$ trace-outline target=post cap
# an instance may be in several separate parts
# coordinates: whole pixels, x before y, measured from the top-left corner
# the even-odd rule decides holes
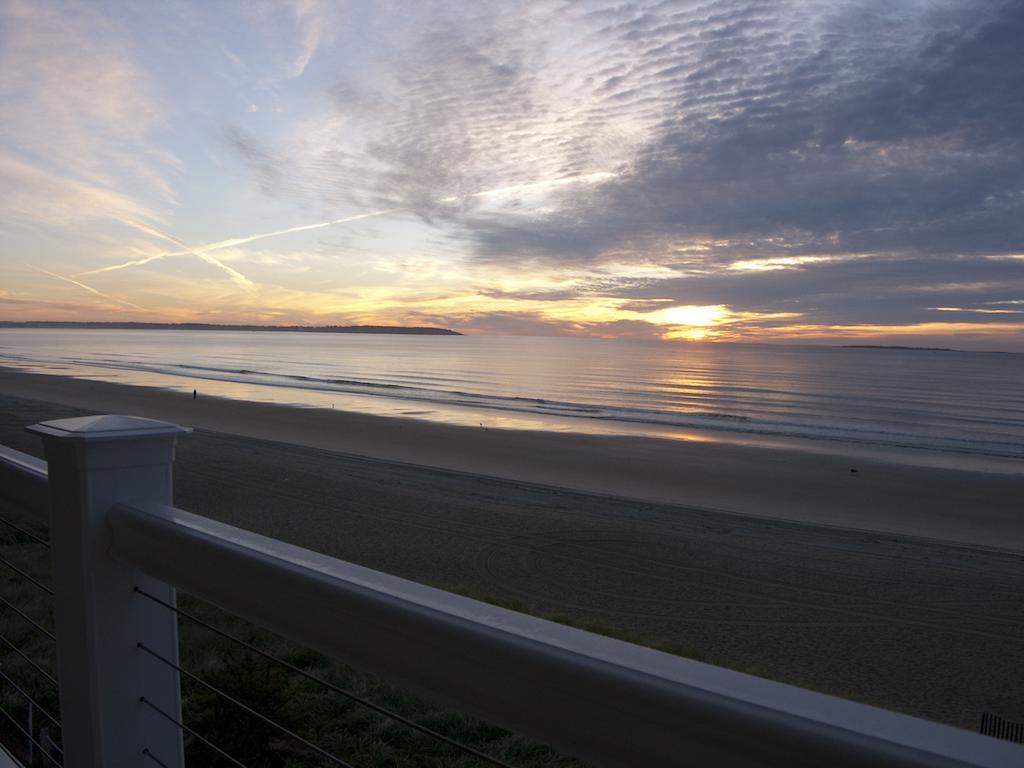
[[[97,415],[48,421],[27,427],[27,431],[48,438],[77,441],[112,441],[145,439],[159,437],[171,437],[191,433],[191,429],[167,422],[147,418],[124,415]]]

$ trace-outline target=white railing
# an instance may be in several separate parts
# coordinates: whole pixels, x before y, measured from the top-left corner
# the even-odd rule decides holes
[[[183,766],[176,618],[166,607],[175,605],[175,587],[300,643],[598,766],[881,766],[1024,766],[1024,748],[977,734],[700,663],[513,612],[331,558],[179,510],[171,505],[171,470],[175,438],[188,431],[174,425],[130,417],[108,416],[47,422],[28,429],[42,436],[47,462],[0,447],[0,486],[5,496],[49,523],[65,767],[76,768],[142,766],[150,756],[169,766]]]

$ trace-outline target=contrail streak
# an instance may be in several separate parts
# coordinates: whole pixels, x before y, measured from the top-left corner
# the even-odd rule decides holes
[[[208,254],[201,249],[193,247],[186,242],[170,234],[142,222],[126,219],[122,221],[144,232],[173,243],[206,262],[223,270],[233,282],[247,289],[252,290],[256,288],[255,284],[239,272],[215,257]]]
[[[174,255],[185,255],[189,253],[188,251],[177,251],[175,252],[163,252],[118,264],[87,271],[75,274],[75,277],[79,277],[93,275],[121,269],[134,266],[139,266]]]
[[[127,267],[138,266],[168,257],[191,254],[215,264],[224,269],[232,269],[218,260],[209,257],[209,252],[244,244],[263,239],[301,231],[306,231],[398,212],[403,209],[395,208],[354,215],[326,222],[298,226],[280,230],[220,241],[196,247],[188,246],[176,238],[139,222],[131,221],[124,222],[136,228],[182,246],[186,250],[161,252],[141,258],[80,273],[76,276],[84,276],[119,270]]]
[[[137,310],[146,312],[144,308],[126,300],[115,297],[102,292],[90,286],[68,277],[63,276],[32,265],[25,264],[24,266],[48,276],[74,285],[100,297],[120,303]]]
[[[132,220],[121,220],[126,224],[178,245],[185,250],[160,253],[80,273],[79,277],[114,271],[134,266],[139,266],[171,256],[191,254],[226,271],[234,281],[248,288],[254,287],[251,281],[224,263],[209,255],[209,252],[245,244],[264,239],[294,233],[313,230],[385,215],[409,211],[409,208],[392,208],[353,215],[329,221],[297,226],[279,230],[229,239],[194,247],[175,237],[143,223]],[[533,182],[481,191],[464,195],[441,198],[439,202],[455,202],[463,199],[476,198],[584,183],[595,183],[615,178],[617,174],[603,171],[546,181]]]
[[[281,230],[225,240],[203,246],[199,250],[203,251],[216,250],[249,243],[258,240],[298,232],[317,229],[398,212],[404,209],[394,208],[349,216],[331,221],[297,226]]]

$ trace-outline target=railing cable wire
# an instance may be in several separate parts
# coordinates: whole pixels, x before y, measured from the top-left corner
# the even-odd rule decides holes
[[[47,548],[50,548],[50,543],[46,540],[30,532],[6,519],[7,518],[0,517],[0,523],[9,527]]]
[[[22,733],[39,752],[58,768],[62,768],[61,763],[51,756],[48,750],[43,747],[32,735],[29,731],[24,728],[7,710],[0,707],[0,714],[4,715],[16,729]]]
[[[334,764],[347,768],[355,768],[351,764],[327,751],[257,711],[235,698],[173,662],[139,641],[137,647],[167,666],[224,698],[225,699],[261,721],[272,726]]]
[[[49,587],[43,584],[14,565],[0,556],[0,563],[1,563],[17,573],[36,586],[50,595],[53,596],[53,590]]]
[[[155,763],[163,768],[171,768],[165,762],[155,756],[147,747],[142,750],[142,755],[146,757]]]
[[[143,696],[138,700],[143,704],[149,707],[183,731],[194,737],[206,746],[231,763],[240,768],[246,768],[246,766],[228,754],[211,742],[199,734],[193,729],[173,717],[158,706]]]
[[[0,595],[0,604],[4,605],[19,615],[19,616],[52,641],[56,642],[55,635]]]
[[[0,640],[7,645],[28,663],[40,674],[46,678],[52,685],[59,688],[57,680],[49,673],[41,667],[13,643],[0,633]]]
[[[136,592],[200,626],[253,652],[301,676],[410,728],[500,768],[515,768],[509,764],[433,730],[401,715],[386,709],[375,703],[271,654],[153,595],[136,586]]]
[[[0,670],[0,676],[10,684],[18,693],[32,704],[35,708],[55,725],[59,728],[62,726],[59,720],[51,714],[2,670]]]

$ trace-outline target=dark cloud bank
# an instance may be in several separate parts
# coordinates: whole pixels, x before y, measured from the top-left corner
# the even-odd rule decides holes
[[[577,192],[557,215],[517,219],[477,216],[466,226],[480,260],[590,263],[609,253],[646,253],[671,264],[674,244],[714,238],[718,245],[680,265],[695,276],[622,289],[624,295],[670,297],[684,303],[726,303],[741,309],[808,312],[816,323],[905,323],[950,320],[928,308],[938,306],[982,306],[987,302],[1024,298],[1024,261],[991,258],[1024,253],[1024,3],[979,3],[937,8],[913,21],[917,29],[873,3],[845,4],[827,16],[824,27],[813,35],[800,31],[800,23],[759,9],[774,4],[716,4],[707,16],[678,23],[649,14],[626,19],[612,12],[603,31],[610,45],[647,46],[632,67],[608,73],[601,88],[619,100],[640,98],[646,89],[673,103],[655,136],[619,178],[595,191]],[[861,258],[764,273],[727,272],[721,268],[737,259],[806,254]],[[676,56],[691,60],[696,45],[701,63],[673,69]],[[1008,321],[1012,316],[991,315],[969,319]]]
[[[726,304],[738,312],[801,312],[805,323],[845,325],[1018,321],[1021,315],[938,312],[935,307],[1024,309],[1024,293],[1024,52],[1024,0],[911,3],[871,0],[660,2],[609,5],[552,2],[437,6],[421,17],[404,10],[388,18],[404,30],[402,46],[381,67],[390,71],[390,91],[348,72],[327,95],[369,141],[331,154],[319,159],[308,179],[286,181],[278,159],[236,131],[228,138],[258,173],[265,189],[309,185],[311,194],[354,207],[408,209],[465,243],[476,261],[526,271],[551,264],[587,267],[610,261],[656,263],[679,271],[678,279],[602,279],[589,286],[523,295],[524,299],[558,301],[583,292],[628,298],[637,309],[679,304]],[[565,187],[553,212],[486,213],[464,197],[489,186],[594,172],[616,171],[610,183]],[[735,261],[793,256],[817,259],[767,273],[729,269]],[[519,329],[525,318],[508,317],[509,328]]]

